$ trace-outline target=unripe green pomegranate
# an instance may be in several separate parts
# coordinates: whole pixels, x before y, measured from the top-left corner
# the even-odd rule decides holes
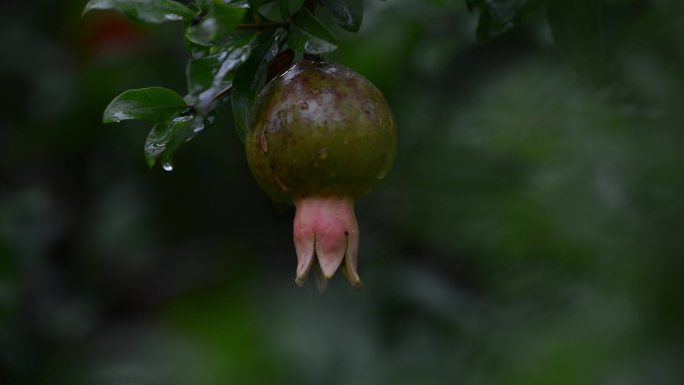
[[[354,287],[360,288],[361,282],[356,270],[359,234],[353,206],[356,198],[372,190],[378,182],[384,178],[394,159],[396,148],[396,128],[391,111],[381,92],[362,76],[343,66],[323,61],[303,60],[269,82],[257,98],[252,125],[246,135],[246,152],[249,166],[257,182],[273,200],[294,205],[296,209],[294,224],[294,241],[298,259],[296,281],[300,286],[313,266],[321,290],[339,267]]]

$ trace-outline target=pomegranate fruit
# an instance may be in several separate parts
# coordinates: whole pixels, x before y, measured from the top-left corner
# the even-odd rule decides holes
[[[294,205],[296,209],[294,221],[294,240],[298,263],[295,282],[300,286],[311,269],[315,271],[319,288],[324,289],[328,281],[339,268],[355,288],[361,288],[361,281],[357,273],[357,258],[359,233],[354,211],[355,198],[372,190],[379,181],[384,178],[394,160],[396,148],[396,128],[391,111],[381,92],[361,75],[341,65],[319,60],[304,59],[270,81],[259,94],[255,103],[253,119],[245,139],[248,164],[258,184],[275,201]]]

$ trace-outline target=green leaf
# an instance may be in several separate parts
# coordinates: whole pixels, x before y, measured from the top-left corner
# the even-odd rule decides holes
[[[329,10],[335,18],[339,26],[348,31],[353,32],[358,32],[362,24],[364,7],[363,4],[363,0],[321,0],[322,5]]]
[[[184,143],[190,140],[198,133],[204,129],[204,118],[192,114],[186,114],[156,124],[149,133],[145,143],[145,155],[148,166],[152,167],[158,160],[161,160],[162,166],[167,172],[173,170],[173,156],[177,149]]]
[[[281,20],[286,21],[293,13],[293,11],[298,11],[304,4],[307,0],[277,0],[280,13]],[[263,1],[261,5],[265,4]],[[268,0],[273,1],[275,0]]]
[[[601,81],[605,73],[605,43],[603,31],[602,8],[601,2],[593,0],[551,0],[548,5],[548,21],[556,44],[561,54],[580,75],[596,83]]]
[[[319,54],[334,51],[337,47],[337,42],[335,37],[307,8],[302,8],[292,19],[292,26],[288,35],[288,46],[292,49],[298,52],[304,52],[314,54]]]
[[[188,86],[188,92],[192,95],[196,96],[213,85],[217,73],[218,73],[223,61],[227,55],[226,51],[221,53],[206,56],[206,57],[189,60],[186,70],[186,74]]]
[[[509,31],[520,24],[531,12],[542,4],[542,0],[466,0],[467,7],[470,12],[476,9],[480,9],[480,15],[477,30],[477,36],[480,41],[487,41],[496,36]]]
[[[260,6],[268,4],[276,0],[226,0],[230,3],[231,2],[245,2],[249,4],[249,7],[256,11],[258,11]]]
[[[202,45],[191,41],[185,33],[184,37],[184,44],[186,48],[189,52],[192,58],[200,58],[208,56],[211,52],[211,46]]]
[[[201,114],[205,115],[214,107],[215,97],[220,91],[228,86],[230,82],[227,78],[228,74],[249,57],[250,46],[244,46],[204,58],[191,60],[188,66],[187,73],[189,90],[191,97],[194,101],[195,106]]]
[[[191,59],[188,63],[186,73],[187,77],[189,94],[187,100],[193,104],[200,114],[205,115],[216,107],[216,95],[231,84],[231,72],[248,58],[256,35],[256,31],[240,30],[235,30],[232,35],[229,44],[220,47],[216,53],[200,58]]]
[[[111,101],[104,111],[103,118],[103,123],[114,123],[126,120],[130,120],[134,119],[155,122],[161,122],[173,117],[187,108],[188,106],[180,95],[171,90],[159,87],[130,90],[124,92]]]
[[[214,0],[210,8],[209,14],[202,21],[195,25],[190,25],[186,31],[186,35],[191,42],[202,45],[208,45],[227,36],[230,33],[241,23],[246,13],[246,9],[239,7],[225,4],[222,0]]]
[[[186,19],[191,19],[195,13],[192,9],[178,2],[171,0],[90,0],[85,7],[83,12],[84,14],[92,10],[116,10],[122,13],[132,20],[145,23],[157,24],[172,21],[178,21]]]
[[[213,85],[222,64],[227,55],[226,51],[220,53],[196,59],[189,60],[186,70],[186,74],[188,85],[188,92],[193,96],[197,96]]]
[[[231,92],[231,101],[235,123],[236,133],[243,143],[245,135],[250,123],[253,103],[258,93],[264,85],[267,77],[267,71],[268,67],[278,53],[279,47],[279,37],[277,35],[258,45],[254,50],[247,61],[238,68],[233,79],[233,86]]]
[[[228,4],[242,8],[249,9],[250,7],[250,2],[247,0],[225,0],[226,4]]]

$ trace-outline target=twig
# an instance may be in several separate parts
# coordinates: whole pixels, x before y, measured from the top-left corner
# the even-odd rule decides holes
[[[232,88],[232,84],[219,91],[213,98],[216,101],[221,99],[224,97],[229,94]]]

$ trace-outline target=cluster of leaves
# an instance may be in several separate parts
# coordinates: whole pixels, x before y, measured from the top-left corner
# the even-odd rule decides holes
[[[171,90],[155,87],[127,91],[115,98],[105,110],[104,123],[133,119],[149,121],[155,124],[145,143],[146,160],[151,167],[160,160],[165,170],[171,170],[174,151],[214,121],[218,109],[229,102],[232,107],[237,135],[243,140],[249,123],[252,105],[259,91],[269,79],[286,69],[297,56],[307,54],[320,55],[337,49],[336,37],[316,15],[317,6],[326,9],[342,29],[358,33],[363,17],[363,0],[196,0],[188,5],[172,0],[90,0],[84,11],[110,9],[119,11],[134,21],[153,24],[178,21],[183,22],[185,44],[191,56],[186,69],[188,93],[183,97]],[[567,61],[585,78],[598,82],[603,78],[605,47],[602,22],[603,6],[629,2],[633,0],[465,0],[470,12],[479,11],[477,34],[479,41],[487,41],[520,25],[531,14],[545,6],[549,24],[558,48]]]
[[[190,57],[186,70],[188,92],[184,97],[169,89],[158,87],[129,90],[118,96],[106,107],[103,118],[104,124],[134,119],[154,123],[145,143],[145,155],[150,168],[159,161],[167,172],[173,168],[173,155],[178,148],[208,126],[212,124],[220,107],[228,103],[232,106],[237,134],[243,140],[249,122],[252,105],[258,92],[270,78],[285,70],[298,55],[317,55],[333,51],[337,48],[336,36],[316,16],[317,6],[326,9],[341,28],[351,32],[359,32],[363,14],[363,0],[196,0],[188,5],[172,0],[89,0],[83,13],[93,10],[116,10],[135,22],[154,24],[169,22],[182,22],[185,30],[184,38]]]

